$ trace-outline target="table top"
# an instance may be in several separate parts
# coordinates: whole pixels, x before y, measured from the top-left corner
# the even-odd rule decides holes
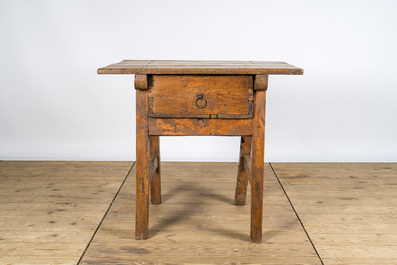
[[[270,61],[204,61],[160,60],[123,60],[123,61],[98,69],[98,74],[251,74],[268,75],[272,74],[283,75],[302,75],[304,70],[284,62]]]

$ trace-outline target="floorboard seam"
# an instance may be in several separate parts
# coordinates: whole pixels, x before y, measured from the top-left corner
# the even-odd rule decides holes
[[[119,193],[126,181],[131,171],[134,167],[136,163],[134,161],[131,167],[125,177],[119,188],[116,193],[113,199],[103,217],[100,222],[93,234],[90,240],[80,258],[78,262],[77,261],[77,265],[79,265],[83,258],[85,254],[93,240],[97,232],[101,226],[111,207]]]
[[[296,210],[295,209],[287,193],[282,184],[273,167],[271,163],[269,163],[270,166],[275,176],[287,199],[291,207],[300,223],[306,235],[321,263],[321,264],[325,265],[324,264],[317,250],[308,233]]]

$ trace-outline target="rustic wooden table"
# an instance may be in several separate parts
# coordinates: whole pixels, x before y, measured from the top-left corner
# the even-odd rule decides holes
[[[157,204],[161,203],[159,136],[195,136],[200,135],[223,136],[241,136],[240,154],[235,195],[235,204],[241,206],[245,204],[248,182],[251,186],[251,242],[262,242],[262,234],[264,159],[265,108],[266,94],[268,83],[268,75],[274,74],[295,75],[303,75],[303,70],[283,62],[235,61],[169,61],[125,60],[99,69],[97,74],[135,74],[136,104],[136,220],[135,232],[136,239],[146,239],[148,235],[149,209],[149,189],[152,204]]]

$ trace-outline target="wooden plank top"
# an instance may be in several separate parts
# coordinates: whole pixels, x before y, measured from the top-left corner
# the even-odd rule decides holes
[[[98,69],[98,74],[259,74],[266,75],[270,74],[285,75],[302,75],[304,70],[284,62],[270,61],[204,61],[160,60],[123,60],[123,61]]]

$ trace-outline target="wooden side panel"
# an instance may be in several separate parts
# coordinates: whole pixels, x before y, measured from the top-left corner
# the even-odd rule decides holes
[[[259,90],[254,93],[254,101],[253,134],[252,136],[251,175],[251,238],[252,242],[258,243],[262,242],[262,227],[263,205],[263,192],[264,170],[264,144],[265,122],[265,112],[266,90]]]
[[[151,116],[158,115],[174,114],[179,115],[196,115],[223,114],[246,115],[249,113],[249,107],[250,93],[249,89],[250,85],[250,76],[246,75],[154,75],[150,84],[151,112]]]
[[[148,131],[149,133],[148,122],[148,90],[136,90],[136,163],[136,216],[135,237],[142,240],[148,237],[149,206],[149,186],[150,164],[150,145]]]
[[[206,135],[211,136],[239,136],[252,135],[252,119],[240,119],[242,120],[234,119],[165,119],[149,118],[149,135],[168,136],[202,136]]]

